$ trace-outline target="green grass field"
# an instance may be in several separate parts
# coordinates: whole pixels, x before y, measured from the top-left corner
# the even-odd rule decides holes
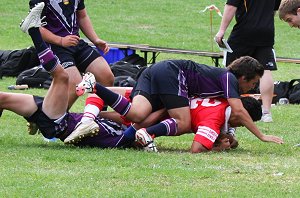
[[[272,134],[283,137],[285,142],[283,145],[262,142],[244,128],[238,129],[237,135],[240,145],[236,150],[219,153],[208,153],[193,155],[188,152],[193,136],[185,135],[178,137],[161,137],[156,139],[160,153],[147,153],[130,149],[125,150],[113,149],[82,149],[64,145],[59,142],[45,142],[41,136],[28,136],[26,129],[26,120],[6,110],[0,120],[0,197],[299,197],[300,163],[299,157],[300,147],[293,146],[300,142],[299,134],[300,124],[297,118],[299,114],[299,105],[284,105],[272,107],[274,123],[270,124],[257,122],[263,133]],[[223,10],[224,1],[203,0],[199,1],[185,0],[162,1],[156,0],[149,1],[143,0],[105,0],[101,1],[86,1],[88,12],[97,32],[102,39],[112,42],[119,42],[178,48],[211,51],[210,18],[208,13],[200,13],[207,5],[214,4]],[[21,32],[18,27],[20,20],[26,16],[28,9],[28,1],[4,0],[0,4],[0,50],[24,48],[32,44],[29,36]],[[291,28],[276,17],[276,43],[275,48],[277,56],[294,57],[299,58],[300,50],[298,42],[300,38],[299,30]],[[300,77],[300,66],[295,64],[278,64],[278,71],[273,73],[275,80],[287,80]],[[161,54],[159,60],[174,58],[191,59],[202,63],[213,64],[208,58],[181,55]],[[15,83],[15,78],[4,77],[0,82],[0,91],[8,91],[7,86]],[[44,96],[47,90],[32,89],[19,92]],[[78,112],[83,110],[84,98],[81,98],[71,109]],[[213,19],[213,34],[217,33],[220,17],[214,14]],[[215,44],[213,51],[218,50]]]

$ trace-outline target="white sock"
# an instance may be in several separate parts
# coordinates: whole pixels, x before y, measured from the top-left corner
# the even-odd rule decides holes
[[[82,123],[89,122],[95,119],[96,115],[97,117],[100,112],[99,108],[98,107],[94,105],[89,104],[85,106],[84,110],[84,114],[81,120]]]

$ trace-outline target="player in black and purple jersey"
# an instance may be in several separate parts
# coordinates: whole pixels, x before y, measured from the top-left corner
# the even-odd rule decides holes
[[[189,60],[168,60],[157,63],[144,70],[138,80],[136,85],[132,102],[129,102],[120,95],[113,92],[98,83],[94,84],[89,83],[92,74],[88,73],[84,76],[83,80],[77,87],[77,94],[81,95],[85,93],[95,93],[117,112],[129,120],[135,123],[139,123],[146,119],[151,113],[163,108],[166,108],[171,118],[166,119],[159,123],[146,128],[147,133],[157,136],[176,136],[190,131],[191,127],[191,120],[189,108],[189,97],[194,96],[205,98],[224,97],[232,108],[232,112],[240,118],[242,125],[246,126],[250,131],[262,141],[279,143],[283,143],[282,139],[278,137],[261,133],[243,106],[240,98],[240,94],[244,93],[255,87],[264,72],[263,66],[256,60],[248,56],[236,60],[226,68],[218,68],[196,63]],[[78,135],[84,135],[79,130],[77,135],[73,134],[66,139],[65,143],[78,141]],[[130,127],[124,134],[131,140],[134,136],[135,130]]]
[[[38,53],[39,58],[42,65],[52,76],[53,80],[49,89],[45,97],[44,98],[27,94],[15,93],[10,93],[0,92],[0,110],[10,110],[24,117],[27,121],[36,123],[43,136],[50,139],[54,137],[59,138],[63,141],[74,129],[77,124],[82,118],[82,114],[72,113],[67,113],[68,105],[68,93],[65,91],[68,87],[68,81],[69,77],[57,58],[43,40],[40,33],[39,28],[42,24],[40,17],[45,4],[43,2],[36,5],[25,19],[20,26],[22,31],[27,33],[30,35]],[[89,136],[76,145],[81,146],[92,146],[104,148],[113,147],[126,147],[132,145],[127,141],[122,141],[124,127],[120,124],[111,121],[107,119],[95,118],[95,123],[97,123],[97,128],[90,127],[90,133],[96,133],[99,129],[99,133],[92,138]],[[98,104],[99,107],[103,106],[103,102],[97,98],[95,102],[91,97],[90,101],[94,104]]]
[[[90,19],[86,11],[84,0],[30,0],[29,4],[31,8],[36,4],[40,2],[46,3],[43,9],[42,16],[46,18],[42,20],[46,23],[40,30],[44,40],[50,45],[51,49],[59,59],[63,67],[71,78],[69,80],[69,88],[67,89],[69,93],[69,107],[71,107],[77,98],[75,91],[75,86],[82,80],[81,73],[92,72],[95,76],[97,81],[106,86],[113,86],[114,78],[113,74],[106,60],[101,56],[97,50],[88,45],[89,44],[80,38],[79,31],[80,29],[88,39],[99,49],[106,53],[109,51],[109,47],[107,43],[98,37],[94,30]]]

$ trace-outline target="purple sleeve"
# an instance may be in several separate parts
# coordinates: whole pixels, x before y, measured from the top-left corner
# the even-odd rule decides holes
[[[238,81],[235,76],[231,73],[229,72],[227,72],[221,76],[221,85],[224,91],[224,97],[227,98],[240,98],[239,89]]]

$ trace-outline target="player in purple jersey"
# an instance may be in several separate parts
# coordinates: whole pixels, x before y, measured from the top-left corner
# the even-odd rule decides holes
[[[21,24],[21,30],[29,34],[30,35],[37,50],[40,61],[42,65],[52,76],[53,80],[45,98],[34,96],[28,94],[0,92],[0,107],[1,111],[5,109],[13,112],[24,117],[27,121],[36,123],[43,136],[50,139],[54,137],[60,138],[63,141],[74,129],[77,124],[82,118],[82,114],[67,112],[68,104],[68,94],[65,90],[67,89],[69,76],[63,68],[58,59],[48,47],[42,39],[39,28],[42,24],[40,16],[44,6],[43,2],[36,5]],[[81,146],[89,146],[105,148],[124,147],[131,146],[131,143],[122,141],[124,128],[122,125],[107,119],[102,119],[97,117],[95,120],[99,133],[92,138],[88,137],[74,145]],[[91,127],[90,132],[95,133],[95,128]],[[100,107],[104,104],[98,102]]]
[[[68,103],[70,108],[76,100],[75,87],[82,79],[81,74],[89,71],[95,74],[96,80],[105,86],[113,86],[114,77],[107,62],[95,49],[88,45],[84,40],[80,39],[79,30],[81,30],[88,39],[99,49],[106,53],[109,51],[109,47],[107,43],[99,38],[94,30],[91,22],[85,7],[84,0],[70,0],[66,1],[58,0],[30,0],[29,4],[31,8],[37,3],[44,2],[45,6],[42,14],[45,18],[46,25],[40,28],[40,30],[44,40],[50,45],[51,49],[59,59],[62,65],[70,76],[69,81],[69,101]]]
[[[188,97],[192,96],[207,97],[222,97],[227,99],[232,109],[233,114],[240,118],[242,125],[246,126],[250,131],[262,141],[279,143],[283,143],[282,139],[278,137],[261,133],[243,106],[239,95],[246,92],[255,87],[255,86],[264,72],[263,66],[256,60],[247,56],[238,59],[231,63],[226,69],[207,66],[186,60],[168,60],[157,63],[145,69],[139,78],[136,85],[133,99],[131,103],[125,98],[120,95],[115,93],[101,85],[90,81],[92,74],[88,73],[84,76],[84,80],[78,85],[76,90],[78,95],[86,93],[95,93],[117,112],[129,120],[135,123],[140,123],[152,113],[162,108],[166,108],[171,118],[166,119],[157,124],[146,128],[147,133],[157,136],[171,136],[180,135],[190,131],[191,127],[191,122]],[[129,140],[133,138],[137,128],[130,127],[124,134]],[[79,139],[77,135],[72,135],[65,144]]]

